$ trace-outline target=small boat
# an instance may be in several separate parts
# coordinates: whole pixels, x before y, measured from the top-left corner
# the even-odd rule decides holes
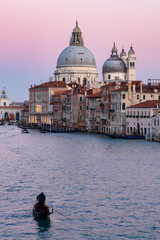
[[[49,210],[50,207],[46,205],[42,206],[44,207],[39,207],[36,203],[33,208],[33,213],[34,217],[39,218],[37,219],[42,219],[46,218],[51,214],[53,214],[53,210],[51,207],[51,213]]]
[[[26,129],[24,129],[23,128],[22,133],[28,133],[30,132]]]
[[[41,134],[42,133],[46,133],[46,130],[44,129],[40,129]]]
[[[145,137],[144,136],[134,135],[121,135],[121,138],[128,139],[145,139]]]
[[[112,134],[107,134],[105,135],[111,138],[120,138],[120,135]]]
[[[116,138],[129,139],[145,139],[145,137],[144,136],[136,135],[121,135],[111,134],[107,134],[105,135],[111,138]]]

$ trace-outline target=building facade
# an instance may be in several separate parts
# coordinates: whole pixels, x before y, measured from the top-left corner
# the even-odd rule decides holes
[[[126,123],[127,121],[126,130],[126,134],[129,135],[133,135],[133,134],[137,135],[141,135],[143,136],[155,134],[157,129],[155,127],[159,126],[158,125],[158,120],[152,121],[152,117],[157,115],[157,114],[160,110],[160,100],[151,100],[143,102],[126,108]],[[153,130],[154,128],[154,132]]]
[[[87,96],[86,97],[86,128],[88,132],[100,132],[100,111],[101,95],[101,91],[99,88],[96,93],[91,94]]]
[[[103,79],[101,85],[103,85],[111,82],[115,80],[115,78],[119,78],[121,80],[131,80],[135,81],[136,79],[136,60],[135,53],[132,46],[131,47],[128,53],[128,58],[123,48],[121,53],[119,57],[118,52],[114,42],[111,52],[111,54],[110,58],[105,61],[103,65],[102,70]]]
[[[52,103],[54,95],[59,94],[67,90],[72,89],[68,86],[67,86],[65,82],[61,81],[50,81],[42,84],[35,86],[37,85],[32,86],[31,84],[31,88],[29,90],[29,123],[40,126],[43,124],[47,124],[51,125],[53,120],[53,105]]]

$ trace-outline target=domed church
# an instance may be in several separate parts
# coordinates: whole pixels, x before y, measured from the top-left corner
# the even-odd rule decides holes
[[[104,62],[102,70],[103,78],[103,84],[106,84],[115,80],[115,78],[118,78],[122,80],[136,80],[136,62],[135,53],[132,47],[132,45],[128,53],[128,57],[127,57],[123,47],[121,54],[120,52],[120,57],[119,57],[117,49],[114,42],[111,52],[111,55],[109,59],[108,59]]]
[[[70,45],[62,51],[58,58],[57,62],[56,71],[54,72],[55,76],[55,80],[59,81],[63,81],[67,83],[67,84],[71,82],[75,82],[88,88],[96,88],[98,85],[98,73],[95,59],[91,51],[87,48],[84,45],[82,34],[81,30],[78,25],[78,23],[76,20],[76,26],[73,30],[72,35],[70,39]]]

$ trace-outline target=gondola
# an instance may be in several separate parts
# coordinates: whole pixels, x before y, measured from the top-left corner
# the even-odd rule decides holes
[[[22,133],[28,133],[30,132],[26,129],[24,129],[23,128]]]
[[[33,214],[35,218],[42,219],[46,218],[51,214],[53,214],[53,210],[51,207],[51,213],[50,210],[49,211],[50,207],[46,205],[42,206],[44,207],[39,207],[38,204],[35,204],[33,208]]]
[[[41,134],[42,133],[46,133],[46,130],[44,129],[40,129]]]

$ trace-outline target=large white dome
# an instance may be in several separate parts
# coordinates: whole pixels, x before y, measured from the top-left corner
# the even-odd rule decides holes
[[[70,46],[64,49],[59,56],[58,60],[57,61],[57,67],[70,66],[92,66],[96,67],[96,62],[94,57],[90,50],[83,46],[78,46],[74,45],[76,46]]]

